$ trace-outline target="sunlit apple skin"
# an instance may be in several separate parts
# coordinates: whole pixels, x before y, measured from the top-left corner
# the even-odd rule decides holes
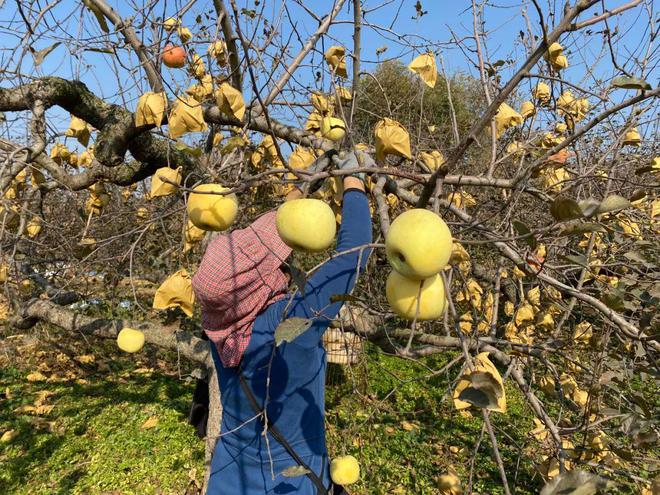
[[[285,243],[294,249],[310,252],[319,252],[325,250],[333,243],[336,233],[336,222],[334,213],[328,204],[318,199],[304,198],[287,201],[278,208],[276,219],[277,230],[280,236]]]
[[[163,62],[167,67],[172,68],[180,68],[184,67],[186,60],[186,52],[184,47],[167,44],[163,50],[162,54],[162,58]]]
[[[440,272],[447,264],[450,258],[452,250],[452,238],[451,233],[445,222],[436,214],[426,209],[411,209],[401,214],[392,222],[386,237],[386,254],[391,265],[397,272],[409,278],[418,279],[424,279]]]
[[[444,284],[441,276],[436,274],[424,280],[410,279],[403,276],[396,271],[392,271],[388,277],[386,284],[386,295],[389,305],[396,314],[405,319],[414,320],[417,310],[417,301],[421,283],[422,283],[421,296],[417,318],[418,321],[439,319],[443,314],[446,304],[446,300]]]
[[[238,211],[238,199],[234,193],[224,195],[216,194],[195,194],[198,193],[219,193],[227,191],[228,189],[219,184],[202,184],[195,187],[188,197],[187,210],[189,220],[198,228],[208,231],[223,231],[230,227],[235,221]]]
[[[330,475],[333,482],[339,485],[345,486],[357,482],[360,476],[360,467],[358,461],[352,455],[346,455],[332,459],[330,466]]]
[[[143,348],[145,340],[143,332],[131,328],[125,327],[119,333],[117,337],[117,346],[123,351],[129,353],[135,353],[139,351]]]

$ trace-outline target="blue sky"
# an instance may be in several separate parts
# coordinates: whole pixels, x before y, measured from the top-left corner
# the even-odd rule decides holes
[[[149,89],[142,73],[136,70],[136,60],[129,50],[121,50],[119,59],[113,56],[88,50],[104,46],[102,33],[90,12],[80,8],[81,2],[64,0],[59,5],[47,13],[37,30],[41,35],[22,42],[25,29],[13,2],[4,2],[0,12],[1,63],[4,68],[10,58],[15,69],[21,48],[30,44],[38,50],[57,42],[70,41],[55,48],[38,70],[37,74],[82,79],[94,92],[109,100],[134,109],[136,97]],[[477,58],[466,50],[473,47],[471,0],[426,0],[422,2],[424,15],[416,17],[415,0],[376,0],[365,2],[365,21],[380,28],[365,27],[363,31],[363,70],[372,70],[379,60],[398,58],[407,63],[418,54],[431,49],[442,56],[449,73],[464,72],[479,77],[473,62]],[[527,11],[534,32],[540,34],[537,12],[527,2],[511,0],[497,0],[490,3],[485,12],[485,28],[490,35],[486,44],[489,61],[504,60],[522,61],[525,53],[519,37],[519,31],[528,31],[522,11]],[[606,80],[618,74],[610,62],[603,36],[597,33],[589,37],[582,33],[566,35],[563,39],[571,65],[563,74],[566,79],[589,88],[596,86],[599,80]],[[263,5],[266,19],[272,22],[281,15],[289,19],[282,23],[278,41],[292,39],[291,54],[295,55],[300,45],[297,36],[304,41],[317,27],[317,23],[298,3],[288,0],[285,12],[280,1],[262,0],[257,7],[254,0],[238,0],[239,8],[260,9]],[[325,73],[320,86],[314,83],[314,68],[323,68],[322,51],[335,44],[344,44],[350,52],[352,45],[352,12],[345,7],[339,21],[321,41],[296,77],[303,84],[329,91],[329,78]],[[648,43],[648,12],[639,7],[610,20],[610,28],[623,34],[615,48],[622,60],[646,50]],[[207,38],[215,33],[214,18],[211,1],[197,1],[183,17],[183,23],[197,33],[202,25],[210,28]],[[177,1],[159,2],[148,16],[149,20],[174,15],[185,2]],[[190,82],[182,71],[164,70],[171,93],[182,91]],[[145,3],[141,0],[131,2],[111,0],[113,7],[124,16],[130,16]],[[304,2],[317,16],[323,16],[331,9],[332,1]],[[25,53],[20,68],[23,74],[33,74],[31,54]],[[545,0],[540,2],[548,19],[548,3],[560,13],[564,2]],[[652,65],[644,76],[655,86],[658,82],[658,69]],[[243,30],[249,34],[255,31],[255,23],[241,15]],[[504,82],[517,66],[516,62],[503,66],[501,72]],[[148,43],[151,39],[149,23],[144,23],[144,30],[139,31]],[[199,53],[205,53],[206,41],[200,35],[197,49]],[[452,40],[454,36],[466,42],[462,50]],[[625,2],[607,0],[606,5],[611,8]],[[6,86],[16,84],[16,80],[3,80],[0,84]],[[139,28],[144,19],[141,14],[134,19]],[[386,46],[387,50],[378,58],[376,50]],[[397,34],[404,35],[404,45],[397,40]],[[195,23],[197,15],[202,15],[202,24]],[[603,24],[593,26],[593,31],[602,30]],[[598,8],[580,17],[585,20]],[[115,42],[119,37],[113,33],[109,38]],[[290,27],[293,22],[296,28],[294,33]],[[383,7],[371,11],[377,4]],[[594,64],[600,55],[602,62]],[[257,71],[262,79],[265,72]],[[256,28],[261,33],[263,24]]]

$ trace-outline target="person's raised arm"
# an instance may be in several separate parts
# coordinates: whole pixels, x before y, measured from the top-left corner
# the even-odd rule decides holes
[[[351,292],[355,284],[358,270],[364,270],[371,248],[358,249],[372,242],[372,233],[371,216],[363,180],[357,176],[347,176],[344,180],[344,189],[341,226],[338,234],[336,254],[315,272],[306,284],[304,297],[301,293],[296,294],[286,317],[296,316],[315,319],[312,327],[295,341],[301,345],[316,345],[331,320],[337,317],[342,302],[331,302],[331,296],[345,294]],[[350,163],[339,162],[356,168],[357,162],[355,155],[351,153]]]

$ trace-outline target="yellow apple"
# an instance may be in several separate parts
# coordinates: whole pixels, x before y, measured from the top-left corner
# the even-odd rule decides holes
[[[401,214],[392,222],[386,237],[386,254],[391,265],[396,271],[409,278],[418,279],[424,279],[438,273],[448,264],[452,251],[452,238],[451,233],[445,222],[436,214],[426,209],[411,209]]]
[[[333,117],[324,117],[321,122],[321,132],[323,137],[336,142],[341,140],[345,136],[346,130],[346,124],[342,119]]]
[[[234,193],[224,195],[216,194],[196,194],[199,193],[219,193],[227,191],[228,189],[219,184],[202,184],[195,187],[189,196],[187,206],[188,216],[191,222],[198,228],[209,231],[221,231],[226,229],[232,225],[235,220],[238,210],[238,200]]]
[[[125,327],[119,333],[117,337],[117,345],[122,350],[129,353],[134,353],[140,351],[144,345],[145,339],[143,332],[131,328]]]
[[[386,281],[386,297],[393,311],[402,318],[413,320],[417,311],[418,297],[420,289],[420,282],[422,285],[417,321],[436,319],[443,315],[446,304],[445,289],[441,276],[437,274],[423,280],[411,279],[405,277],[393,270]]]
[[[321,200],[308,198],[292,200],[284,203],[278,209],[276,219],[277,230],[283,241],[292,248],[310,252],[319,252],[328,248],[333,242],[336,232],[336,225],[335,216],[330,206]]]
[[[330,468],[330,475],[333,482],[339,485],[348,485],[354,483],[359,479],[360,473],[360,467],[356,458],[350,455],[343,456],[337,457],[331,461]]]

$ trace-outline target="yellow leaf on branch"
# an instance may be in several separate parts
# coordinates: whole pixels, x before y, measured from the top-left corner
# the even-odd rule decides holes
[[[514,321],[517,326],[533,321],[535,316],[536,312],[533,306],[526,302],[520,305],[515,315]]]
[[[516,158],[520,158],[525,152],[525,146],[518,141],[513,141],[507,145],[505,149],[506,153],[512,154]]]
[[[377,123],[374,129],[376,146],[376,157],[378,161],[382,162],[388,154],[400,156],[411,160],[410,140],[408,132],[402,124],[392,119],[384,118]]]
[[[242,120],[244,116],[246,108],[242,93],[233,87],[228,82],[223,82],[215,93],[216,101],[220,111],[237,119]]]
[[[160,285],[155,294],[152,307],[155,309],[166,309],[178,307],[190,318],[193,314],[193,308],[195,299],[190,275],[186,269],[181,269],[170,276]]]
[[[51,150],[50,155],[51,159],[60,165],[64,163],[68,163],[71,155],[71,151],[64,144],[60,143],[55,143]]]
[[[579,99],[574,96],[571,91],[564,91],[557,100],[557,110],[558,114],[567,117],[567,123],[572,129],[572,122],[583,120],[590,107],[588,99],[584,98]]]
[[[26,227],[26,232],[27,230],[28,237],[33,238],[40,234],[42,221],[40,217],[34,216],[28,223]]]
[[[417,57],[407,66],[409,70],[418,74],[424,83],[429,87],[434,88],[436,84],[438,75],[435,57],[432,51]]]
[[[167,104],[167,98],[164,92],[157,93],[151,92],[147,92],[139,97],[135,114],[135,124],[137,128],[144,125],[154,125],[159,128],[164,117]]]
[[[172,32],[176,30],[180,27],[181,23],[180,20],[172,17],[168,18],[164,21],[163,26],[164,30],[168,32]]]
[[[188,219],[184,234],[184,252],[188,252],[196,243],[200,242],[205,237],[206,231],[196,226]]]
[[[317,135],[320,135],[321,128],[321,124],[323,117],[317,110],[313,110],[309,115],[307,120],[305,124],[305,130],[313,133]]]
[[[170,114],[168,119],[169,135],[171,138],[175,139],[188,132],[201,132],[208,128],[203,116],[203,109],[200,103],[191,96],[185,97],[178,97]]]
[[[459,328],[463,333],[468,334],[472,331],[473,319],[470,313],[465,313],[459,317]]]
[[[562,168],[552,169],[552,168],[544,170],[540,173],[541,182],[544,188],[557,192],[561,190],[564,186],[566,181],[567,181],[571,178],[565,168],[561,167]]]
[[[348,89],[342,86],[336,86],[336,94],[339,100],[348,101],[352,100],[353,96],[351,90]]]
[[[94,146],[91,146],[88,148],[79,155],[78,164],[83,167],[87,167],[92,165],[94,158]]]

